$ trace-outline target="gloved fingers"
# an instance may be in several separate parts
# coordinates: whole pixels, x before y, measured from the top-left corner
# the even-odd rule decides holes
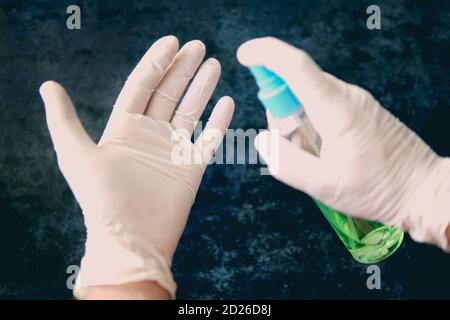
[[[174,115],[171,122],[174,129],[179,130],[181,134],[186,135],[186,138],[190,138],[194,129],[196,123],[199,119],[212,95],[220,77],[221,67],[218,60],[212,58],[204,62],[197,73]]]
[[[288,85],[301,102],[314,125],[318,124],[317,129],[320,129],[320,122],[327,113],[332,104],[330,103],[338,92],[340,88],[336,86],[334,81],[331,81],[309,55],[304,51],[290,45],[278,39],[270,37],[251,39],[238,48],[237,56],[240,63],[246,66],[259,65],[263,65],[276,73],[285,80]]]
[[[215,106],[207,123],[204,129],[195,142],[195,146],[202,154],[203,164],[208,164],[221,143],[231,121],[235,107],[233,99],[231,97],[225,96],[220,99]]]
[[[173,36],[166,36],[156,41],[145,54],[136,66],[129,76],[115,103],[115,108],[132,113],[144,113],[147,105],[157,85],[168,67],[177,53],[179,44],[177,38]]]
[[[205,52],[205,46],[200,40],[194,40],[185,44],[180,50],[176,56],[155,90],[147,106],[145,114],[150,117],[157,120],[168,121],[172,118],[173,112],[182,94],[204,58]]]
[[[55,82],[51,81],[47,81],[42,84],[39,91],[45,105],[47,123],[54,146],[57,153],[58,157],[77,158],[85,156],[95,148],[95,144],[88,135],[84,129],[76,113],[75,109],[69,96],[62,86]]]
[[[258,134],[255,139],[255,146],[258,152],[268,167],[269,171],[275,178],[292,187],[307,193],[310,195],[314,195],[318,193],[323,169],[321,166],[321,160],[307,152],[301,149],[280,135],[278,130],[273,131],[264,131]]]

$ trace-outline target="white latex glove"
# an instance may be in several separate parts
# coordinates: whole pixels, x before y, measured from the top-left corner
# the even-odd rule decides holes
[[[450,222],[450,160],[436,155],[420,138],[380,105],[369,92],[357,86],[346,83],[322,71],[305,52],[274,38],[261,38],[247,41],[238,49],[238,59],[244,66],[263,65],[275,72],[284,79],[303,105],[312,123],[322,138],[321,154],[318,159],[282,137],[279,146],[279,154],[271,154],[269,147],[275,132],[262,132],[255,141],[256,146],[275,178],[318,199],[331,207],[353,216],[397,226],[407,230],[416,241],[435,244],[449,251],[449,242],[446,236],[446,230]],[[269,128],[281,125],[269,118]]]
[[[223,97],[216,105],[202,134],[193,145],[190,140],[196,122],[200,117],[211,96],[220,76],[220,63],[214,59],[209,59],[200,66],[205,54],[205,47],[201,41],[190,41],[178,52],[178,40],[172,36],[167,36],[154,43],[130,75],[117,100],[106,128],[100,142],[96,145],[83,129],[68,95],[61,86],[53,82],[45,82],[40,89],[45,106],[48,125],[57,155],[59,166],[83,211],[87,232],[86,248],[75,290],[75,297],[83,298],[89,286],[110,285],[146,280],[156,281],[174,297],[176,286],[170,271],[172,257],[184,228],[206,166],[215,150],[219,146],[232,117],[234,106],[232,98]],[[172,160],[175,145],[198,156],[197,162],[183,163]],[[175,113],[175,107],[186,87],[198,68],[198,72]]]

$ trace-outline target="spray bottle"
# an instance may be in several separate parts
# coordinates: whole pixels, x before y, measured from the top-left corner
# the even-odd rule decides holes
[[[316,156],[320,156],[321,140],[305,112],[304,108],[285,82],[277,74],[262,66],[251,66],[250,70],[256,81],[259,88],[258,97],[261,102],[274,118],[286,120],[285,122],[290,124],[288,130],[281,130],[283,136],[303,149]],[[390,227],[374,221],[368,221],[351,217],[337,211],[314,199],[317,205],[351,254],[357,262],[370,264],[378,262],[387,258],[398,249],[402,242],[404,234],[402,230],[395,227]]]

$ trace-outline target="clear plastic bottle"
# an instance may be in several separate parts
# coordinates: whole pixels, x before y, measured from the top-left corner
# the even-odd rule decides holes
[[[301,148],[315,155],[320,156],[321,139],[312,125],[301,104],[283,80],[277,75],[263,66],[251,66],[250,70],[255,78],[259,87],[258,98],[274,118],[284,121],[289,125],[281,130],[284,136]],[[314,199],[317,205],[351,254],[358,262],[370,264],[378,262],[387,258],[398,249],[402,242],[404,234],[402,230],[384,225],[378,222],[353,218],[331,208],[319,201]]]

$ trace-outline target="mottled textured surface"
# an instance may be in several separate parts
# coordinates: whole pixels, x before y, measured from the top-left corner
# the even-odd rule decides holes
[[[450,111],[449,100],[450,4],[446,1],[377,1],[382,10],[382,31],[370,31],[365,28],[367,2],[363,1],[162,1],[0,1],[0,298],[69,298],[72,294],[66,287],[66,266],[78,263],[83,251],[84,227],[80,210],[58,169],[45,121],[44,110],[37,91],[41,82],[48,79],[60,81],[70,92],[84,125],[93,138],[99,138],[118,92],[131,69],[152,42],[166,34],[175,34],[182,43],[194,38],[203,40],[207,47],[207,55],[216,57],[222,62],[223,74],[213,101],[224,94],[233,95],[238,107],[231,127],[245,128],[264,128],[264,114],[255,97],[256,88],[247,70],[239,66],[235,58],[235,50],[243,41],[257,36],[274,35],[306,49],[325,70],[368,89],[388,108],[415,130],[440,154],[450,155],[449,130]],[[408,237],[398,253],[382,264],[382,291],[369,291],[366,287],[366,269],[351,258],[310,198],[260,174],[256,165],[216,165],[208,168],[174,261],[174,273],[179,286],[178,298],[434,298],[450,298],[450,257],[434,247],[413,243]],[[66,6],[77,3],[82,8],[82,31],[68,31],[65,25]]]

